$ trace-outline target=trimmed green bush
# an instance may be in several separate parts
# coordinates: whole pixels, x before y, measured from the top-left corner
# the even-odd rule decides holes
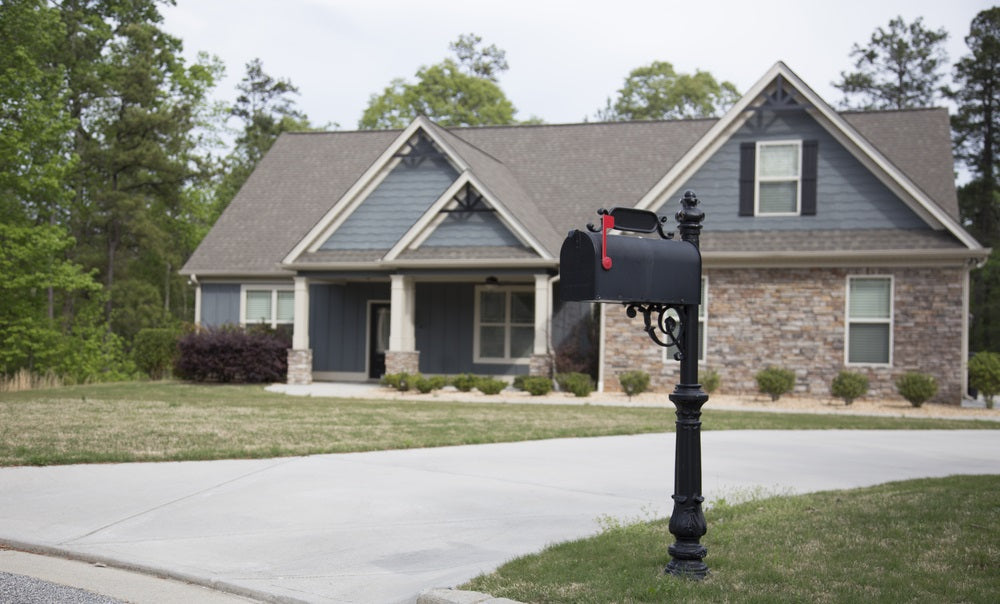
[[[709,370],[699,374],[699,380],[704,390],[710,394],[717,390],[721,383],[721,379],[717,371],[713,369],[714,370]]]
[[[630,400],[632,396],[643,393],[648,389],[650,381],[650,377],[648,373],[640,370],[629,371],[619,374],[618,378],[623,390]]]
[[[521,389],[528,392],[534,396],[542,396],[551,392],[552,388],[552,382],[549,378],[542,376],[525,376],[521,381]]]
[[[869,388],[869,380],[864,374],[843,370],[834,378],[831,384],[831,394],[836,397],[840,398],[844,401],[846,405],[850,405],[854,400],[865,395]]]
[[[401,373],[390,374],[386,374],[382,377],[381,382],[382,384],[402,392],[406,392],[414,385],[416,380],[421,377],[420,374],[412,375],[406,372],[399,372]]]
[[[518,390],[525,391],[524,381],[531,376],[527,374],[520,374],[515,376],[512,382],[512,387]]]
[[[472,374],[466,373],[454,377],[451,381],[452,385],[460,391],[463,392],[468,392],[476,387],[476,382],[478,378]]]
[[[759,391],[762,393],[770,395],[772,401],[777,401],[782,395],[792,391],[794,387],[796,378],[793,371],[771,366],[755,374],[755,378]]]
[[[915,407],[919,407],[937,393],[938,386],[935,378],[930,375],[918,372],[910,371],[896,379],[896,385],[897,389],[901,396],[908,401]]]
[[[560,373],[555,376],[556,381],[561,390],[571,392],[577,397],[587,397],[594,389],[594,384],[592,379],[589,375],[578,372],[569,372],[567,373]]]
[[[487,377],[481,377],[476,380],[475,388],[488,395],[494,395],[499,393],[506,387],[507,383],[503,380]]]
[[[980,392],[984,397],[988,409],[994,408],[994,396],[1000,393],[1000,353],[982,351],[975,354],[969,361],[968,366],[970,386]]]
[[[133,342],[133,357],[137,367],[152,379],[157,380],[167,377],[178,353],[177,343],[179,338],[176,330],[163,328],[144,328],[137,333]]]

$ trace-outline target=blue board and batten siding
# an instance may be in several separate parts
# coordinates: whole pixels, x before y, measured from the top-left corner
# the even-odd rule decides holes
[[[465,213],[451,213],[441,222],[423,244],[432,247],[444,247],[455,246],[462,247],[485,246],[520,246],[524,244],[506,227],[495,213],[482,211]]]
[[[429,158],[414,165],[404,161],[400,162],[353,213],[344,222],[320,248],[324,250],[373,250],[388,249],[395,245],[399,240],[459,176],[446,160]]]
[[[712,231],[750,230],[770,231],[787,230],[927,229],[927,224],[883,184],[859,161],[806,112],[786,112],[770,119],[761,127],[757,127],[757,116],[753,116],[685,183],[667,196],[667,202],[657,212],[672,216],[677,197],[685,190],[694,190],[701,201]],[[817,187],[817,213],[813,216],[797,216],[767,217],[739,215],[740,143],[777,140],[818,140]]]
[[[208,327],[217,327],[228,324],[238,324],[240,320],[240,302],[241,288],[240,284],[211,284],[207,283],[201,285],[201,325]]]
[[[309,339],[313,354],[313,370],[320,372],[362,373],[366,371],[368,344],[368,307],[370,301],[388,301],[390,296],[389,282],[381,283],[316,284],[310,285],[310,306]]]

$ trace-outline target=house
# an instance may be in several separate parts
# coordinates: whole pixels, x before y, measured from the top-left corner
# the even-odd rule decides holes
[[[636,368],[650,372],[654,387],[669,391],[677,380],[678,364],[617,306],[560,302],[558,253],[567,231],[597,220],[597,209],[628,205],[673,217],[683,190],[694,189],[704,211],[700,365],[720,373],[723,392],[754,392],[754,373],[771,364],[796,370],[798,393],[826,396],[832,378],[845,367],[868,374],[874,394],[892,394],[895,377],[912,370],[934,374],[940,385],[937,400],[959,403],[966,383],[969,270],[989,254],[959,224],[948,116],[945,109],[837,113],[783,63],[776,63],[722,119],[467,128],[444,128],[421,116],[403,130],[285,134],[280,137],[182,270],[197,285],[196,320],[201,325],[265,323],[293,328],[289,381],[364,380],[397,371],[507,375],[550,372],[554,356],[595,349],[601,388],[619,390],[618,373]]]

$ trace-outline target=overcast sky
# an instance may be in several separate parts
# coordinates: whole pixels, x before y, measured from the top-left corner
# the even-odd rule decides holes
[[[448,45],[462,33],[474,33],[506,51],[510,70],[500,76],[500,85],[518,110],[518,120],[535,116],[549,123],[578,122],[593,116],[620,87],[629,71],[657,60],[668,61],[680,72],[709,71],[716,79],[732,81],[742,93],[780,59],[832,105],[842,97],[830,83],[851,67],[849,52],[854,43],[866,44],[874,30],[899,14],[908,22],[923,16],[925,27],[949,31],[947,49],[951,63],[968,52],[964,42],[973,16],[995,3],[983,0],[754,0],[607,0],[478,2],[473,0],[178,0],[177,6],[163,8],[166,30],[184,40],[185,55],[192,61],[200,50],[216,55],[224,61],[228,73],[215,92],[218,98],[232,101],[247,62],[259,56],[268,75],[289,79],[301,90],[296,102],[314,124],[339,124],[341,129],[355,129],[369,98],[399,76],[412,82],[417,69],[451,56]]]

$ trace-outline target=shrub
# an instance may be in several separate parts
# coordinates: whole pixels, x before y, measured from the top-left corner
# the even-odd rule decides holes
[[[718,372],[713,369],[700,374],[699,376],[699,380],[704,390],[710,394],[716,390],[717,390],[721,383],[721,379]]]
[[[406,372],[399,372],[401,373],[385,374],[379,383],[399,391],[404,392],[408,391],[411,387],[415,387],[415,382],[423,377],[419,373],[412,375]]]
[[[475,388],[477,379],[474,375],[466,373],[461,375],[455,376],[451,381],[452,385],[460,391],[463,392],[468,392]]]
[[[869,388],[869,380],[864,374],[843,370],[833,380],[831,384],[831,392],[833,396],[843,399],[846,405],[850,405],[854,400],[865,395]]]
[[[550,393],[552,389],[552,382],[549,378],[542,376],[524,376],[524,378],[521,382],[521,389],[526,391],[535,396],[541,396]]]
[[[255,383],[285,381],[287,376],[287,352],[291,342],[274,332],[257,328],[248,330],[230,326],[193,332],[184,336],[178,341],[178,355],[174,367],[176,376],[193,381],[207,381]]]
[[[994,396],[1000,393],[1000,353],[982,351],[975,354],[969,361],[968,365],[970,386],[979,391],[985,397],[987,408],[994,409]]]
[[[755,374],[755,379],[760,392],[770,395],[772,401],[777,401],[781,395],[791,392],[795,384],[795,375],[793,371],[771,366]]]
[[[648,388],[650,382],[650,378],[649,374],[640,370],[635,371],[629,371],[619,374],[618,378],[623,390],[630,400],[632,396],[645,392]]]
[[[133,357],[137,367],[153,379],[162,379],[168,375],[177,355],[178,334],[173,329],[157,328],[143,328],[137,333],[133,342]]]
[[[896,385],[898,392],[915,407],[920,407],[923,403],[931,398],[936,394],[938,386],[934,377],[930,375],[918,372],[910,371],[896,379]]]
[[[434,382],[432,378],[418,374],[414,376],[412,381],[413,387],[419,392],[423,394],[429,393],[435,389]]]
[[[475,387],[483,393],[489,395],[494,395],[499,393],[506,387],[507,383],[503,380],[487,377],[481,377],[476,380]]]
[[[524,384],[525,380],[532,376],[526,374],[520,374],[515,376],[512,382],[513,388],[524,391],[526,389]]]
[[[568,373],[561,373],[556,375],[555,379],[561,390],[571,392],[578,397],[587,397],[594,389],[594,384],[592,378],[587,374],[576,372],[570,372]]]

